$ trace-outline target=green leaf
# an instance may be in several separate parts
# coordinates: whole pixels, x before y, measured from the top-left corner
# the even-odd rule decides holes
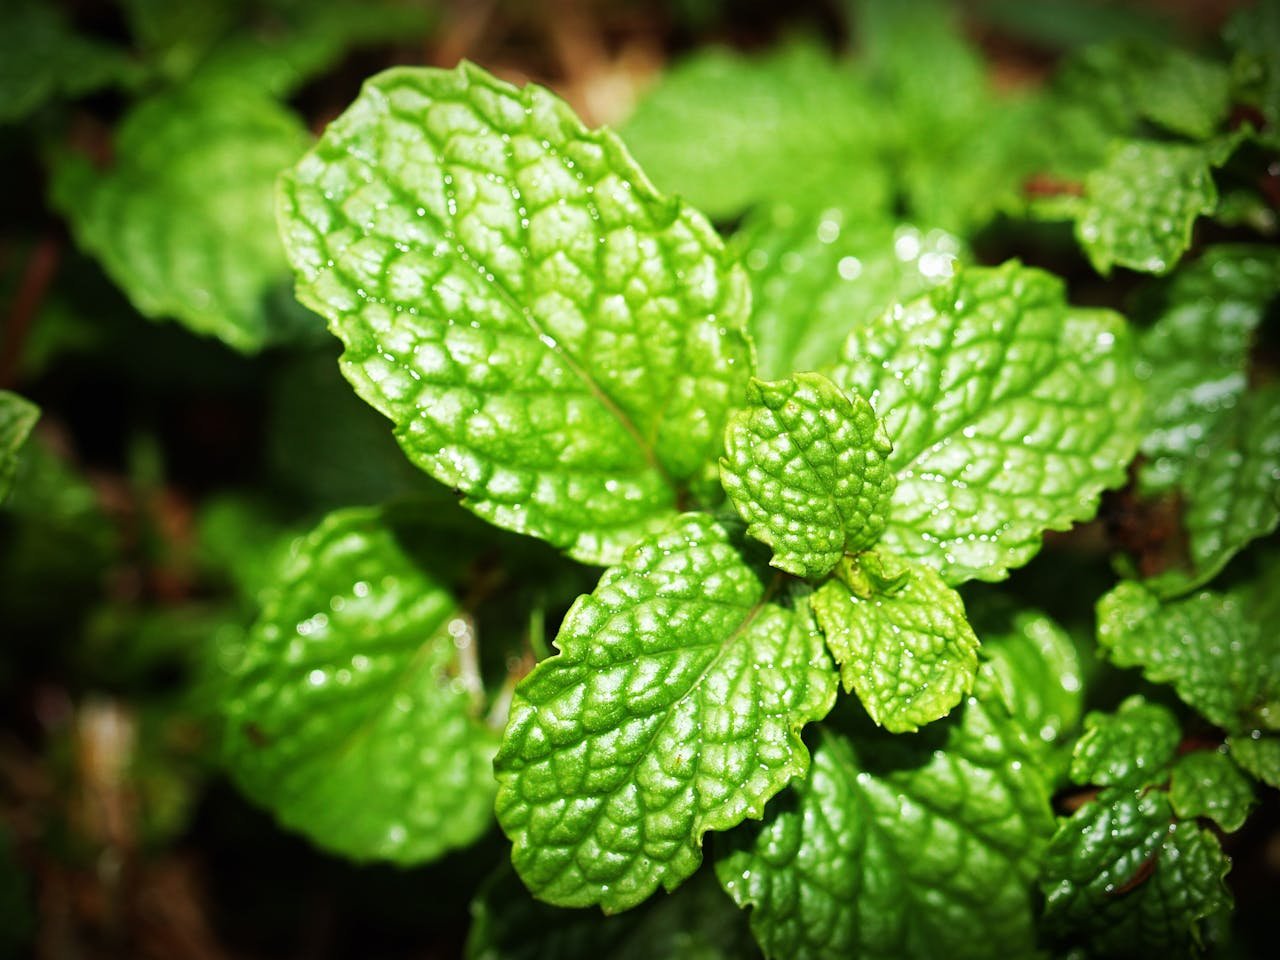
[[[997,947],[1000,957],[1036,957],[1031,885],[1043,846],[1053,828],[1048,786],[1021,734],[993,695],[969,702],[960,714],[916,736],[845,737],[824,725],[816,739],[810,776],[769,806],[764,824],[735,831],[733,848],[716,863],[721,882],[740,905],[751,908],[751,927],[767,956],[800,960],[855,957],[987,958]]]
[[[720,459],[721,480],[731,501],[748,525],[748,534],[773,548],[772,565],[800,577],[819,577],[831,571],[842,556],[872,548],[883,532],[895,480],[886,463],[891,447],[883,426],[866,400],[856,395],[851,398],[819,373],[799,373],[788,379],[770,382],[753,379],[747,387],[746,407],[730,415],[725,434],[725,456]]]
[[[465,495],[470,509],[496,525],[544,538],[586,562],[611,562],[632,541],[670,520],[688,482],[720,451],[724,419],[750,377],[750,348],[743,328],[749,295],[747,280],[701,215],[657,194],[612,133],[586,130],[563,103],[538,87],[516,89],[465,63],[455,71],[398,68],[373,78],[351,108],[330,126],[316,149],[282,180],[280,220],[303,301],[324,315],[347,346],[343,369],[361,396],[395,422],[397,439],[415,464]]]
[[[1172,684],[1181,699],[1214,724],[1233,733],[1261,726],[1280,730],[1280,634],[1249,616],[1243,598],[1205,591],[1185,599],[1164,604],[1152,593],[1136,583],[1122,583],[1098,602],[1098,639],[1114,663],[1123,667],[1141,667],[1148,681]]]
[[[1254,539],[1272,533],[1280,522],[1280,385],[1273,384],[1245,394],[1238,404],[1223,417],[1210,439],[1197,450],[1186,471],[1184,488],[1187,504],[1184,519],[1196,583],[1206,582],[1219,572],[1236,553]]]
[[[298,118],[277,102],[242,87],[233,97],[226,92],[188,88],[148,100],[129,113],[116,133],[114,165],[107,171],[95,171],[86,157],[66,154],[56,168],[52,187],[54,202],[68,218],[79,245],[95,256],[140,312],[154,319],[174,318],[195,332],[214,336],[238,350],[252,352],[286,333],[285,322],[296,322],[297,308],[270,301],[287,280],[288,269],[272,217],[272,191],[277,174],[302,154],[310,137]]]
[[[544,661],[517,687],[504,740],[494,766],[500,783],[497,807],[499,822],[514,842],[513,863],[538,898],[563,906],[601,905],[609,913],[640,903],[661,884],[671,890],[699,867],[702,835],[761,815],[766,800],[808,769],[808,753],[798,734],[804,725],[825,715],[835,700],[836,677],[802,600],[792,609],[774,598],[780,579],[748,564],[730,534],[705,513],[681,516],[667,531],[638,542],[566,616],[556,641],[560,654]]]
[[[864,209],[888,207],[889,192],[885,176],[873,154],[881,138],[880,116],[857,74],[816,45],[796,43],[757,58],[717,49],[698,53],[667,71],[622,127],[623,138],[661,189],[678,193],[714,218],[730,217],[761,201],[797,199],[827,192],[837,179],[854,186],[846,192],[874,196]]]
[[[1207,140],[1220,128],[1227,118],[1231,104],[1231,74],[1225,66],[1171,46],[1147,45],[1132,45],[1129,50],[1129,69],[1134,70],[1130,89],[1135,105],[1146,118],[1172,132],[1197,140]]]
[[[1144,787],[1166,778],[1168,766],[1174,759],[1181,737],[1181,731],[1172,713],[1162,706],[1148,703],[1140,696],[1132,696],[1112,714],[1093,712],[1085,718],[1085,732],[1075,746],[1070,771],[1072,779],[1079,783],[1101,786],[1126,785]]]
[[[1180,484],[1197,447],[1211,436],[1216,426],[1245,393],[1248,355],[1253,336],[1269,302],[1280,292],[1280,251],[1270,246],[1213,246],[1193,263],[1181,270],[1160,290],[1161,306],[1156,321],[1141,337],[1139,374],[1147,389],[1145,435],[1140,449],[1147,459],[1139,475],[1144,493],[1159,492]]]
[[[1251,735],[1228,738],[1228,745],[1231,755],[1243,769],[1260,781],[1273,787],[1280,788],[1280,737],[1272,736],[1262,736],[1260,731],[1253,731]]]
[[[826,582],[813,596],[812,605],[828,647],[840,667],[845,691],[855,690],[873,720],[894,733],[909,732],[948,714],[971,690],[976,676],[978,641],[965,616],[963,601],[930,566],[909,562],[904,583],[895,590],[861,597],[837,578]]]
[[[720,888],[710,870],[702,870],[672,894],[656,896],[637,909],[609,918],[595,911],[565,910],[540,903],[532,898],[509,867],[504,867],[481,889],[471,907],[473,921],[466,948],[467,960],[581,960],[590,957],[612,960],[646,960],[657,957],[672,960],[740,960],[759,956],[743,915]]]
[[[1253,785],[1226,753],[1211,751],[1195,751],[1180,758],[1173,770],[1169,791],[1170,802],[1178,816],[1188,819],[1202,817],[1211,819],[1228,834],[1241,828],[1256,800]]]
[[[969,620],[982,642],[981,651],[986,661],[985,669],[1008,705],[1013,719],[1023,727],[1033,743],[1052,747],[1080,722],[1083,700],[1082,667],[1079,654],[1069,634],[1052,619],[1039,611],[1004,607],[991,602],[969,608]]]
[[[896,302],[912,298],[930,286],[947,281],[962,247],[957,237],[938,229],[925,232],[906,224],[896,225],[885,217],[867,218],[859,206],[847,201],[836,205],[824,197],[821,203],[774,204],[754,212],[734,237],[734,245],[752,280],[752,306],[750,330],[756,349],[759,375],[782,378],[795,371],[827,368],[854,326],[870,322]]]
[[[1211,833],[1190,822],[1176,822],[1164,791],[1111,788],[1063,822],[1045,854],[1041,885],[1046,898],[1045,924],[1049,933],[1067,944],[1087,945],[1091,956],[1112,957],[1150,956],[1156,953],[1192,956],[1204,920],[1232,904],[1223,880],[1231,865]]]
[[[0,390],[0,505],[6,500],[12,488],[17,471],[22,448],[40,415],[40,409],[19,395],[8,391]]]
[[[937,568],[950,584],[970,579],[999,580],[1037,553],[1044,529],[1060,530],[1094,515],[1101,490],[1124,483],[1125,467],[1137,447],[1141,396],[1132,368],[1124,320],[1108,311],[1068,307],[1061,282],[1047,273],[1011,262],[1000,267],[964,269],[950,282],[852,332],[831,378],[846,391],[868,397],[883,418],[894,448],[889,460],[899,479],[882,544],[888,549]]]
[[[1258,105],[1267,121],[1267,136],[1274,147],[1280,127],[1280,49],[1280,4],[1272,0],[1259,1],[1237,11],[1228,22],[1223,32],[1227,44],[1236,51],[1233,72],[1247,100]]]
[[[1075,234],[1095,269],[1105,277],[1115,265],[1159,275],[1170,272],[1190,245],[1192,227],[1198,216],[1214,213],[1219,197],[1210,170],[1222,161],[1217,158],[1220,147],[1126,139],[1117,139],[1111,143],[1105,162],[1086,176],[1076,221]]]
[[[376,510],[352,509],[332,514],[298,543],[279,579],[264,594],[262,612],[228,681],[223,708],[227,724],[225,758],[234,778],[250,797],[271,809],[285,826],[302,832],[323,847],[357,859],[384,859],[403,864],[422,862],[474,841],[490,824],[493,783],[490,764],[498,738],[474,716],[484,702],[475,668],[470,624],[450,596],[410,560]]]
[[[50,101],[59,98],[74,98],[111,84],[132,81],[135,71],[124,51],[78,34],[70,29],[57,5],[39,0],[7,0],[0,30],[0,125],[20,121]]]

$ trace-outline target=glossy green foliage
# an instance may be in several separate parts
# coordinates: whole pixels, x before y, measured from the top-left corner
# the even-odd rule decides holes
[[[826,196],[819,202],[774,204],[755,211],[734,235],[733,244],[753,283],[750,331],[755,345],[760,376],[783,377],[795,371],[827,368],[854,327],[872,321],[890,307],[948,279],[963,249],[958,237],[938,229],[923,231],[907,224],[896,224],[885,215],[867,216],[858,198],[834,204]]]
[[[930,566],[908,562],[894,585],[872,589],[862,596],[839,578],[828,581],[813,596],[812,605],[828,647],[840,668],[845,691],[855,691],[871,718],[893,733],[909,732],[948,714],[972,688],[977,669],[978,640],[966,618],[962,599]],[[856,585],[856,574],[845,578]]]
[[[747,817],[759,817],[767,800],[808,768],[808,753],[799,736],[802,726],[825,715],[834,701],[837,679],[806,606],[780,595],[781,578],[746,561],[739,540],[705,513],[679,517],[667,531],[640,541],[568,612],[555,642],[560,654],[544,661],[518,686],[495,770],[499,779],[498,820],[513,842],[513,863],[538,898],[567,907],[599,904],[610,913],[636,905],[662,885],[671,890],[698,868],[704,831],[728,829]]]
[[[238,785],[252,798],[272,810],[282,823],[325,847],[357,859],[383,859],[405,864],[421,862],[473,841],[490,825],[493,788],[490,766],[498,736],[477,718],[485,702],[475,662],[473,627],[455,601],[408,555],[376,509],[352,509],[333,513],[295,545],[292,554],[262,598],[262,609],[227,683],[222,706],[226,725],[225,760]]]
[[[17,472],[21,451],[40,415],[39,408],[22,397],[9,391],[0,390],[0,503],[7,499]]]
[[[1101,490],[1122,483],[1139,438],[1140,391],[1133,372],[1128,336],[1123,320],[1111,312],[1067,306],[1059,279],[1012,261],[1000,267],[964,269],[950,282],[853,331],[830,378],[844,389],[869,398],[886,425],[893,447],[890,463],[899,478],[882,544],[890,549],[938,569],[950,584],[972,579],[998,580],[1038,552],[1044,529],[1063,529],[1094,514]]]
[[[473,921],[466,951],[467,960],[580,960],[591,957],[613,960],[751,960],[759,955],[742,913],[718,885],[711,870],[705,868],[669,895],[658,895],[637,908],[615,916],[604,916],[597,911],[576,911],[557,908],[535,901],[510,869],[504,866],[484,887],[472,904]]]
[[[1139,667],[1152,682],[1172,684],[1180,698],[1214,724],[1231,732],[1249,731],[1259,726],[1280,730],[1280,637],[1268,622],[1255,618],[1246,597],[1205,591],[1183,600],[1165,603],[1136,583],[1121,583],[1098,603],[1098,639],[1110,658],[1119,666]]]
[[[1201,750],[1188,754],[1179,759],[1173,770],[1169,790],[1169,799],[1177,815],[1185,819],[1204,818],[1212,820],[1223,830],[1229,833],[1241,828],[1257,799],[1253,785],[1227,753]]]
[[[310,139],[300,120],[278,103],[245,86],[231,96],[222,88],[193,86],[147,100],[130,112],[116,132],[113,166],[101,172],[80,154],[65,155],[57,167],[52,188],[55,203],[69,219],[78,244],[98,259],[140,312],[155,319],[175,319],[197,333],[214,336],[236,349],[249,352],[290,334],[289,326],[303,322],[283,294],[289,270],[273,222],[272,192],[277,174],[300,157]]]
[[[1019,728],[1009,718],[993,689],[977,699],[971,699],[960,714],[916,736],[860,736],[853,739],[824,726],[816,740],[810,777],[769,806],[763,825],[745,827],[733,835],[734,845],[716,865],[722,883],[738,903],[751,909],[751,927],[767,956],[782,958],[986,958],[997,944],[1000,956],[1029,957],[1036,955],[1031,885],[1044,844],[1051,832],[1050,791]]]
[[[0,125],[20,121],[50,101],[84,95],[107,85],[132,81],[136,72],[123,50],[77,34],[69,27],[58,7],[42,0],[6,0],[0,39]]]
[[[671,518],[690,478],[719,452],[725,415],[740,398],[750,371],[750,351],[744,330],[748,283],[703,217],[657,194],[614,135],[585,129],[562,102],[538,87],[514,88],[467,64],[454,71],[394,69],[369,81],[355,104],[328,128],[318,147],[282,180],[280,217],[302,300],[325,316],[346,345],[343,369],[362,397],[394,421],[401,445],[416,464],[465,495],[470,509],[495,524],[546,539],[585,562],[609,562],[639,536]]]
[[[1259,730],[1252,733],[1228,739],[1230,754],[1240,766],[1258,780],[1272,787],[1280,788],[1280,736],[1263,736]]]
[[[1079,783],[1099,786],[1126,785],[1145,786],[1162,779],[1174,757],[1181,737],[1181,732],[1173,715],[1165,708],[1135,696],[1126,701],[1112,714],[1092,713],[1085,718],[1085,732],[1075,746],[1070,770],[1072,779]]]
[[[731,415],[725,431],[725,456],[720,459],[720,478],[730,499],[748,525],[748,534],[773,548],[772,565],[800,577],[818,577],[830,572],[845,553],[852,555],[871,548],[883,532],[895,480],[886,462],[892,447],[881,423],[865,398],[847,395],[819,373],[799,373],[790,379],[768,382],[753,379],[748,385],[745,407]]]
[[[1145,433],[1140,450],[1146,459],[1139,474],[1143,491],[1153,493],[1179,486],[1194,499],[1199,489],[1183,483],[1187,465],[1245,393],[1248,356],[1254,333],[1269,302],[1280,294],[1280,250],[1262,245],[1213,246],[1159,289],[1155,321],[1142,335],[1139,343],[1140,375],[1147,389]]]

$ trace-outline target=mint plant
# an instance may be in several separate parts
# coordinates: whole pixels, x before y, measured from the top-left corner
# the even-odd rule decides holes
[[[19,238],[35,266],[17,281],[22,335],[0,343],[0,370],[33,399],[0,390],[0,594],[21,670],[69,674],[74,733],[47,733],[54,755],[97,757],[96,722],[118,733],[128,759],[111,768],[73,760],[67,778],[86,796],[124,788],[133,828],[18,816],[0,835],[0,878],[61,830],[130,863],[183,844],[223,802],[266,845],[304,841],[316,870],[413,893],[419,914],[470,901],[469,922],[450,917],[449,946],[477,957],[1091,957],[1252,955],[1266,902],[1232,866],[1243,858],[1259,876],[1280,780],[1280,643],[1270,629],[1280,566],[1280,406],[1271,329],[1280,293],[1274,170],[1280,125],[1280,7],[1245,8],[1197,51],[1102,22],[1039,83],[1000,88],[944,3],[850,2],[851,53],[800,37],[758,54],[700,49],[661,75],[614,133],[538,83],[512,83],[473,63],[381,69],[325,112],[301,109],[346,48],[428,28],[429,15],[394,4],[193,3],[185,19],[145,0],[121,8],[131,46],[82,35],[61,15],[23,6],[10,36],[86,57],[84,77],[50,57],[0,114],[40,138],[50,206],[80,252],[52,287],[39,270],[49,239]],[[119,467],[104,478],[59,369],[141,384],[141,406],[159,410],[198,387],[248,406],[255,430],[223,441],[262,449],[232,483],[215,457],[154,411],[123,430]],[[83,144],[101,90],[113,103],[109,151]],[[180,495],[166,476],[187,458],[219,480]],[[106,304],[101,330],[84,322],[85,305]],[[72,652],[41,660],[49,636]],[[994,30],[1022,22],[992,7]]]

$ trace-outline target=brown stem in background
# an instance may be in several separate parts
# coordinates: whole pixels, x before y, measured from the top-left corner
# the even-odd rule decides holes
[[[14,385],[22,352],[33,321],[55,275],[61,254],[61,242],[54,233],[48,232],[38,241],[27,260],[17,291],[6,315],[3,340],[0,344],[0,387],[10,387]]]

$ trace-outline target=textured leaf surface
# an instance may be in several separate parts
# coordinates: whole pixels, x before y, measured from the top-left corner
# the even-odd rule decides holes
[[[700,872],[669,895],[656,896],[637,909],[609,918],[596,911],[558,909],[534,900],[509,868],[505,868],[480,890],[471,907],[473,921],[465,952],[469,960],[579,960],[590,957],[600,960],[648,960],[658,957],[673,960],[747,960],[759,956],[743,915],[720,888],[709,868]]]
[[[1069,944],[1088,945],[1091,955],[1114,957],[1150,956],[1156,951],[1177,956],[1191,956],[1203,919],[1231,906],[1231,897],[1222,881],[1231,866],[1213,835],[1191,822],[1176,822],[1165,792],[1111,788],[1063,822],[1046,853],[1041,884],[1046,898],[1045,923],[1049,932]]]
[[[822,203],[781,203],[764,207],[750,217],[734,237],[734,245],[752,280],[752,306],[750,326],[761,377],[784,377],[795,371],[828,368],[853,327],[871,322],[897,301],[905,300],[949,278],[963,246],[955,236],[942,230],[922,231],[908,224],[895,224],[886,217],[863,214],[863,206],[849,200],[833,206],[825,196]]]
[[[725,456],[720,459],[721,480],[732,502],[748,525],[748,533],[773,548],[773,565],[800,577],[818,577],[830,572],[845,553],[855,554],[874,546],[884,529],[895,479],[886,462],[891,446],[883,427],[865,398],[849,397],[819,373],[799,373],[789,379],[770,382],[752,380],[747,388],[746,407],[731,415],[725,431]]]
[[[1204,146],[1123,139],[1114,141],[1103,165],[1086,176],[1082,206],[1076,221],[1076,236],[1096,270],[1107,276],[1114,265],[1161,275],[1172,269],[1190,245],[1192,227],[1198,216],[1213,213],[1219,197],[1211,175],[1212,152]]]
[[[1181,699],[1218,726],[1234,733],[1261,725],[1280,730],[1280,634],[1249,617],[1245,601],[1241,597],[1205,591],[1183,600],[1162,604],[1155,595],[1135,583],[1121,583],[1098,603],[1098,639],[1117,666],[1139,667],[1152,682],[1172,684]]]
[[[1280,386],[1273,384],[1247,394],[1216,426],[1213,436],[1198,450],[1186,473],[1185,487],[1187,503],[1184,519],[1192,562],[1201,582],[1208,580],[1248,543],[1275,530],[1280,520]]]
[[[24,398],[12,392],[0,390],[0,503],[7,499],[16,475],[21,450],[40,415],[39,408]]]
[[[976,673],[978,641],[965,616],[963,601],[930,566],[910,563],[903,583],[894,590],[859,597],[838,579],[829,580],[814,595],[812,605],[828,647],[840,667],[845,691],[855,690],[871,718],[893,732],[909,732],[948,714],[972,688]]]
[[[748,57],[725,50],[711,50],[695,55],[667,72],[623,126],[622,136],[661,189],[682,195],[712,217],[728,217],[762,200],[799,198],[830,184],[836,175],[861,183],[888,200],[882,177],[868,156],[875,146],[881,126],[856,73],[814,45],[794,44],[762,57]]]
[[[55,202],[69,219],[79,245],[96,257],[141,313],[153,318],[174,318],[198,333],[215,336],[240,351],[254,351],[284,332],[280,325],[291,316],[282,294],[289,272],[274,225],[272,193],[276,176],[301,155],[310,139],[299,119],[275,101],[243,87],[232,97],[221,91],[192,88],[148,100],[129,114],[116,133],[114,165],[108,171],[96,172],[85,157],[69,154],[57,167],[53,188]]]
[[[1259,731],[1253,734],[1229,738],[1228,743],[1232,757],[1247,771],[1258,780],[1273,787],[1280,788],[1280,737],[1272,736],[1261,736]]]
[[[1247,357],[1254,333],[1269,302],[1280,293],[1280,252],[1272,247],[1240,245],[1212,247],[1193,263],[1177,273],[1162,292],[1163,305],[1154,324],[1143,334],[1139,346],[1139,374],[1147,387],[1146,424],[1141,449],[1147,460],[1139,476],[1144,492],[1159,492],[1181,482],[1188,462],[1246,390]]]
[[[1001,957],[1035,956],[1031,885],[1041,849],[1054,827],[1049,807],[1050,786],[1043,780],[1022,736],[996,700],[970,701],[961,714],[916,736],[870,736],[849,739],[824,725],[817,740],[810,777],[771,805],[762,826],[746,826],[732,836],[736,846],[716,864],[721,882],[740,905],[751,908],[751,926],[767,956],[782,958],[986,958],[997,943]],[[932,735],[946,728],[945,742]]]
[[[672,517],[684,483],[719,452],[726,411],[740,401],[749,373],[750,351],[743,329],[750,289],[703,217],[657,194],[612,133],[586,130],[563,103],[539,87],[513,88],[466,64],[453,71],[394,69],[369,80],[356,104],[330,126],[316,149],[282,180],[281,222],[303,301],[324,315],[347,346],[343,369],[362,397],[395,422],[397,439],[415,464],[464,494],[471,509],[494,524],[545,538],[588,563],[615,560],[625,546]]]
[[[762,578],[769,575],[747,564],[729,533],[705,514],[681,516],[668,531],[637,543],[566,616],[556,641],[560,654],[542,662],[517,688],[503,745],[494,766],[500,782],[497,817],[514,844],[513,863],[528,886],[540,898],[566,907],[600,903],[609,913],[640,903],[661,884],[672,889],[697,869],[703,832],[727,829],[747,817],[760,817],[765,801],[808,768],[808,754],[798,734],[805,723],[823,717],[834,702],[836,677],[806,609],[781,607]]]
[[[490,766],[498,738],[473,716],[484,695],[461,659],[474,639],[455,602],[408,557],[374,510],[353,509],[334,513],[298,543],[277,582],[265,593],[262,610],[230,679],[222,708],[227,720],[226,762],[247,795],[273,810],[282,822],[327,848],[357,859],[379,858],[407,864],[424,861],[475,840],[490,824],[493,781]]]
[[[1197,751],[1180,758],[1173,770],[1169,792],[1170,801],[1178,816],[1188,819],[1203,817],[1213,820],[1228,834],[1241,828],[1256,801],[1254,786],[1227,754],[1214,751]]]
[[[935,567],[950,584],[973,578],[999,580],[1037,553],[1044,529],[1063,529],[1094,514],[1101,489],[1120,484],[1137,444],[1141,396],[1133,371],[1124,321],[1110,312],[1068,307],[1060,280],[1012,261],[1000,267],[964,269],[952,281],[852,332],[831,378],[844,389],[869,398],[883,418],[894,448],[889,460],[899,479],[882,543],[890,549]]]
[[[1114,714],[1092,713],[1085,719],[1086,732],[1076,744],[1071,765],[1071,776],[1077,783],[1101,786],[1119,785],[1146,786],[1165,778],[1169,764],[1173,761],[1182,734],[1172,713],[1162,706],[1145,702],[1140,696],[1126,700]]]

